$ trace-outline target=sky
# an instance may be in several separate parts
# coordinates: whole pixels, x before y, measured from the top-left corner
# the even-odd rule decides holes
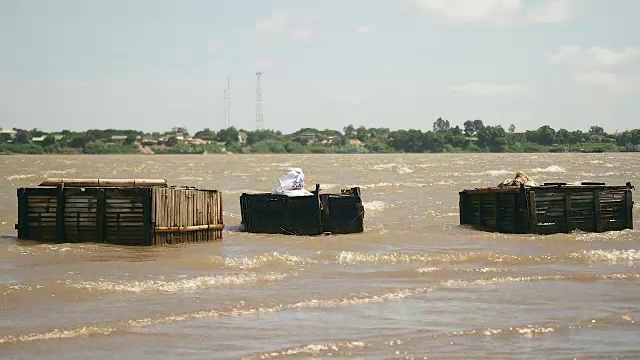
[[[37,128],[47,131],[117,128],[164,131],[180,125],[194,132],[203,128],[219,129],[225,126],[224,89],[231,78],[230,121],[232,126],[249,130],[256,129],[256,71],[262,71],[264,127],[290,133],[304,127],[340,129],[348,125],[429,130],[439,116],[456,125],[475,119],[506,128],[513,123],[519,131],[547,125],[572,130],[598,125],[611,132],[640,127],[640,101],[635,101],[640,93],[640,0],[134,0],[0,0],[0,128]]]

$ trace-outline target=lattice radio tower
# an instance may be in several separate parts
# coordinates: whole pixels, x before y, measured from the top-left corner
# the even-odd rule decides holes
[[[227,87],[224,91],[224,125],[225,129],[230,127],[231,119],[231,111],[230,100],[231,96],[230,81],[230,77],[228,77],[227,80]]]
[[[259,130],[263,128],[263,103],[261,85],[261,80],[262,72],[256,72],[257,79],[256,92],[256,129]]]

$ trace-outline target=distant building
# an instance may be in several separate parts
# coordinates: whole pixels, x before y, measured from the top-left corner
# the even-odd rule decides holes
[[[43,142],[47,136],[45,135],[43,136],[38,137],[34,137],[30,140],[33,142]]]
[[[114,135],[111,137],[111,141],[114,142],[123,142],[127,140],[128,136],[124,135]]]
[[[141,139],[141,144],[144,146],[148,146],[155,145],[159,142],[154,139],[149,137],[145,137]]]
[[[10,137],[11,138],[15,138],[17,131],[9,129],[5,130],[0,130],[0,135],[5,135]]]
[[[360,140],[356,139],[350,139],[349,142],[349,144],[354,146],[356,147],[360,147],[362,146],[362,142]]]
[[[209,144],[213,141],[207,140],[206,140],[199,138],[195,138],[197,139],[193,139],[193,144],[198,145],[205,144]]]

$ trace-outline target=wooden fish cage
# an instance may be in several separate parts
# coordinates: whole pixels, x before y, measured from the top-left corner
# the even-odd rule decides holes
[[[203,190],[190,187],[180,187],[168,186],[166,180],[144,179],[129,180],[115,179],[49,179],[36,188],[21,188],[17,190],[18,202],[18,238],[46,242],[92,242],[116,244],[148,246],[222,240],[223,223],[222,194],[216,190]]]
[[[320,185],[316,185],[316,189],[311,196],[301,196],[291,197],[284,195],[267,193],[251,194],[243,193],[240,198],[242,223],[246,232],[297,235],[343,234],[364,232],[364,211],[358,187],[341,190],[341,194],[320,194]]]
[[[505,233],[525,233],[542,234],[567,233],[576,230],[591,232],[619,231],[625,229],[633,229],[633,214],[632,187],[629,182],[624,186],[608,186],[603,183],[583,182],[574,186],[564,183],[546,183],[541,186],[528,187],[522,186],[481,188],[459,192],[460,225],[468,225],[481,230]]]

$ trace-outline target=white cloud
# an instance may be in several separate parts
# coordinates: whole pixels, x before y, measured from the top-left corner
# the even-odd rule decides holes
[[[226,46],[224,41],[220,39],[215,38],[211,38],[213,39],[210,39],[207,45],[208,50],[210,54],[222,57],[225,56],[226,52]]]
[[[530,91],[526,86],[514,84],[501,84],[483,83],[473,82],[465,84],[455,85],[451,87],[452,91],[464,94],[476,96],[494,97],[526,94]]]
[[[547,1],[543,4],[530,10],[526,15],[527,20],[534,23],[559,23],[566,22],[572,19],[573,15],[573,8],[571,0],[550,0],[552,1]]]
[[[307,28],[297,28],[295,29],[291,29],[289,33],[290,38],[294,40],[307,41],[312,40],[315,36],[314,32],[311,30]]]
[[[274,12],[267,17],[256,19],[256,29],[258,33],[263,34],[281,34],[287,31],[289,24],[289,20],[287,15],[283,13],[278,13]]]
[[[355,105],[361,105],[365,99],[366,98],[362,95],[358,94],[341,94],[336,96],[336,99],[339,101],[352,104]]]
[[[593,71],[583,72],[574,74],[576,80],[581,83],[585,84],[604,88],[616,91],[623,92],[627,89],[627,85],[617,74],[598,71]]]
[[[634,87],[640,77],[640,48],[632,48],[616,49],[597,47],[564,46],[546,58],[550,64],[565,68],[572,74],[576,81],[582,84],[623,93]]]
[[[364,25],[360,25],[355,28],[355,31],[360,34],[364,34],[372,32],[374,29],[375,28],[371,25],[366,25],[366,24]]]
[[[267,57],[263,57],[256,60],[256,67],[260,70],[262,71],[267,70],[272,68],[274,63],[273,59]]]
[[[304,41],[312,40],[316,34],[312,29],[304,26],[297,26],[293,24],[290,18],[286,13],[279,12],[275,12],[267,16],[256,20],[256,30],[259,36],[278,36],[287,38],[291,40]]]
[[[570,20],[573,14],[572,0],[546,0],[540,4],[533,6],[525,6],[524,0],[415,0],[416,8],[430,15],[448,22],[460,24],[480,23],[498,25],[525,23],[545,23],[564,22]]]
[[[548,61],[552,64],[565,66],[571,69],[576,70],[600,69],[607,68],[620,68],[635,64],[640,66],[640,48],[628,48],[617,50],[608,48],[596,47],[585,48],[577,46],[567,46],[559,48],[555,53],[548,57]]]

